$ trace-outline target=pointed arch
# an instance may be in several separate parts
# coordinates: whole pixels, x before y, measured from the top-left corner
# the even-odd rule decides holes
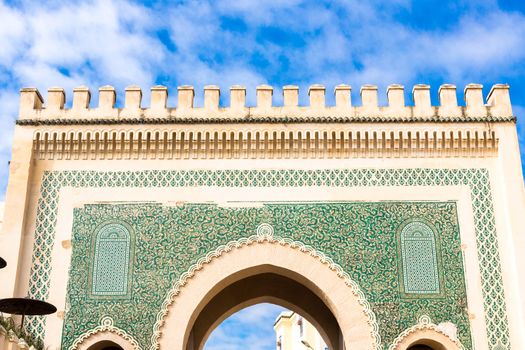
[[[232,286],[258,274],[276,274],[303,285],[324,303],[336,320],[341,332],[341,344],[346,348],[357,348],[365,350],[373,350],[382,348],[375,315],[360,288],[342,268],[322,253],[299,242],[273,236],[273,230],[270,225],[262,224],[258,230],[258,234],[217,248],[201,259],[184,274],[168,294],[156,321],[151,349],[189,349],[190,339],[194,324],[212,299],[221,296],[221,292]],[[240,308],[264,301],[254,295],[254,299],[245,301],[242,307],[236,306],[224,312],[217,320],[223,319]],[[197,342],[196,349],[204,343],[201,337]],[[284,300],[284,307],[288,301],[293,306],[294,300]],[[212,328],[218,324],[216,320],[211,320]],[[268,302],[274,302],[271,295]],[[202,334],[210,334],[210,329]]]
[[[423,345],[429,347],[434,350],[465,350],[463,346],[457,338],[457,331],[456,326],[448,322],[437,325],[433,323],[429,316],[424,315],[419,318],[418,323],[402,332],[394,341],[387,350],[408,350],[413,347],[419,345]]]
[[[125,350],[142,350],[142,349],[136,340],[129,334],[123,330],[115,326],[111,317],[105,316],[100,320],[100,325],[88,331],[75,340],[75,342],[70,346],[68,350],[88,350],[103,342],[111,342],[121,347]]]

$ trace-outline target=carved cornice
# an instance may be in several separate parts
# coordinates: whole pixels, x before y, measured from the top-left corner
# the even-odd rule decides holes
[[[234,123],[239,124],[252,124],[263,123],[276,124],[283,123],[288,124],[337,123],[341,124],[348,123],[368,123],[372,122],[383,123],[443,123],[447,122],[462,123],[487,122],[507,122],[516,123],[516,117],[512,115],[504,116],[494,116],[490,115],[482,116],[468,116],[464,115],[456,116],[442,116],[434,115],[426,117],[412,116],[407,117],[378,115],[338,116],[301,116],[303,117],[283,115],[285,116],[219,117],[188,117],[166,118],[155,117],[143,118],[97,118],[89,119],[85,118],[71,119],[56,118],[42,119],[27,119],[17,120],[15,124],[25,126],[56,125],[119,125],[142,124],[146,125],[155,124],[230,124]]]
[[[487,128],[466,129],[451,131],[446,129],[425,131],[419,130],[410,131],[397,129],[384,130],[356,129],[347,130],[329,126],[323,129],[314,127],[310,130],[281,127],[248,131],[235,131],[218,128],[188,129],[184,128],[159,130],[155,129],[116,130],[106,129],[86,131],[65,130],[37,131],[34,135],[33,147],[34,158],[39,160],[136,159],[272,159],[371,158],[396,157],[488,157],[496,155],[499,141],[495,132]]]

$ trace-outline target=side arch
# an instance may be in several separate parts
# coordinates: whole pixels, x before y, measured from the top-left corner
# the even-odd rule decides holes
[[[340,328],[344,346],[348,349],[380,349],[381,342],[375,316],[359,287],[342,268],[322,253],[299,242],[274,236],[272,227],[264,224],[259,227],[256,235],[236,241],[220,247],[200,260],[182,276],[167,296],[157,319],[152,340],[152,349],[186,349],[192,327],[201,312],[211,300],[227,287],[256,274],[273,273],[286,277],[305,286],[323,302],[334,316]],[[228,311],[229,315],[242,307],[236,307]],[[247,303],[254,304],[260,299],[255,298]]]
[[[415,325],[402,332],[390,346],[388,350],[408,350],[412,347],[419,345],[425,345],[434,350],[465,350],[464,348],[457,338],[456,333],[456,329],[454,325],[449,323],[445,323],[437,325],[432,323],[431,319],[426,315],[420,317],[418,324]]]
[[[96,347],[97,344],[104,342],[110,342],[119,346],[125,350],[143,350],[138,343],[133,337],[123,330],[113,325],[113,320],[109,317],[105,317],[101,319],[101,324],[97,327],[85,333],[75,340],[75,342],[70,346],[68,350],[89,350]]]

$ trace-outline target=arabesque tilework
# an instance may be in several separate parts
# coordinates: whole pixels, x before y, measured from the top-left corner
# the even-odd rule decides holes
[[[113,172],[93,171],[51,171],[44,174],[38,208],[32,269],[29,290],[31,296],[48,299],[51,264],[51,251],[54,243],[59,189],[64,186],[77,187],[181,187],[204,186],[239,187],[266,187],[270,186],[285,187],[322,186],[368,187],[381,186],[434,186],[465,185],[470,187],[481,273],[487,329],[490,348],[510,349],[506,309],[488,171],[484,169],[346,169],[342,170],[248,170],[156,171],[117,171]],[[392,330],[391,322],[383,323],[394,315],[403,315],[400,305],[389,300],[389,293],[376,290],[369,297],[380,324],[384,345],[396,336],[398,329]],[[463,344],[468,347],[470,343],[468,326],[458,317],[459,332]],[[119,301],[112,303],[100,303],[111,315],[118,314],[125,303]],[[28,323],[37,334],[43,334],[44,318],[33,317]],[[64,342],[71,342],[74,335],[68,335],[67,324],[74,318],[73,307],[67,314]],[[161,271],[167,276],[175,279],[179,264],[174,264]],[[320,247],[335,260],[342,257],[338,252],[329,253],[331,249]],[[155,271],[148,273],[143,283],[152,283],[156,281],[153,277]],[[232,232],[213,233],[218,237],[231,238]],[[82,296],[75,294],[75,288],[71,288],[69,296],[71,301]],[[206,254],[204,250],[190,250],[182,253]],[[461,311],[448,313],[461,316],[467,307],[464,303]],[[360,278],[359,282],[364,283],[363,290],[367,291],[367,279]],[[126,322],[114,320],[120,328],[125,328]],[[348,261],[340,264],[353,273]],[[431,312],[426,312],[438,321],[442,317]],[[236,227],[234,222],[229,222],[226,226],[232,229]],[[277,231],[282,223],[274,222]],[[440,298],[427,301],[439,303]],[[417,316],[413,320],[406,324],[413,325]],[[139,341],[148,341],[142,335]],[[163,206],[150,206],[153,210]],[[315,239],[311,235],[303,239]],[[199,235],[191,230],[188,234]],[[379,235],[383,239],[389,235]],[[134,284],[133,289],[141,287]],[[465,303],[465,298],[458,301]],[[171,251],[165,247],[164,252]],[[96,316],[94,322],[101,318]],[[391,227],[393,231],[399,228]],[[148,308],[149,302],[143,308]]]
[[[470,336],[462,260],[455,202],[394,202],[374,203],[334,202],[286,203],[263,203],[263,207],[239,208],[225,208],[210,204],[189,203],[179,207],[165,206],[158,204],[101,204],[85,205],[83,209],[75,209],[73,233],[73,252],[68,293],[69,310],[66,317],[64,329],[63,348],[68,348],[71,342],[95,326],[102,315],[109,315],[118,327],[133,335],[143,348],[148,348],[156,317],[172,284],[198,260],[218,247],[254,234],[262,222],[271,224],[276,236],[305,244],[323,253],[343,268],[360,287],[378,318],[379,332],[384,344],[390,344],[398,334],[410,326],[424,313],[441,322],[450,321],[457,325],[462,343],[470,345]],[[100,223],[113,220],[125,222],[137,233],[132,300],[118,303],[113,300],[90,300],[86,288],[88,279],[85,273],[89,260],[83,252],[89,251],[93,235]],[[402,299],[400,295],[396,231],[403,222],[414,218],[437,223],[446,266],[440,271],[446,283],[446,291],[441,299],[415,298],[411,300]],[[393,306],[397,312],[391,312]]]

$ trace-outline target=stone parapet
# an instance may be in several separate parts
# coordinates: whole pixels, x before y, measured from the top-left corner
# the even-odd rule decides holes
[[[142,92],[139,86],[131,86],[126,88],[123,108],[116,108],[116,90],[110,86],[104,86],[99,89],[99,106],[90,106],[91,93],[87,87],[80,87],[73,90],[72,108],[66,108],[66,94],[63,89],[55,87],[49,89],[46,104],[36,88],[21,88],[19,124],[67,124],[198,123],[245,122],[328,122],[332,123],[371,122],[506,122],[515,120],[512,110],[509,94],[509,85],[497,84],[493,86],[485,103],[482,92],[482,86],[478,84],[470,84],[465,87],[465,106],[458,105],[456,90],[456,86],[449,84],[441,85],[438,92],[439,106],[431,106],[430,85],[415,85],[412,90],[413,104],[406,104],[404,87],[398,84],[390,85],[387,90],[387,106],[379,106],[378,89],[376,85],[363,85],[360,90],[362,105],[352,106],[351,87],[347,85],[339,85],[334,88],[335,106],[326,106],[326,90],[324,85],[311,85],[308,91],[309,99],[309,106],[298,106],[299,87],[290,85],[283,87],[284,106],[276,106],[273,102],[273,87],[266,85],[258,86],[256,90],[256,105],[251,107],[246,106],[246,88],[234,85],[230,90],[230,106],[220,106],[220,87],[211,85],[204,88],[204,107],[194,107],[195,90],[192,86],[178,86],[178,104],[175,108],[168,105],[168,89],[162,85],[151,88],[150,108],[142,107]]]

